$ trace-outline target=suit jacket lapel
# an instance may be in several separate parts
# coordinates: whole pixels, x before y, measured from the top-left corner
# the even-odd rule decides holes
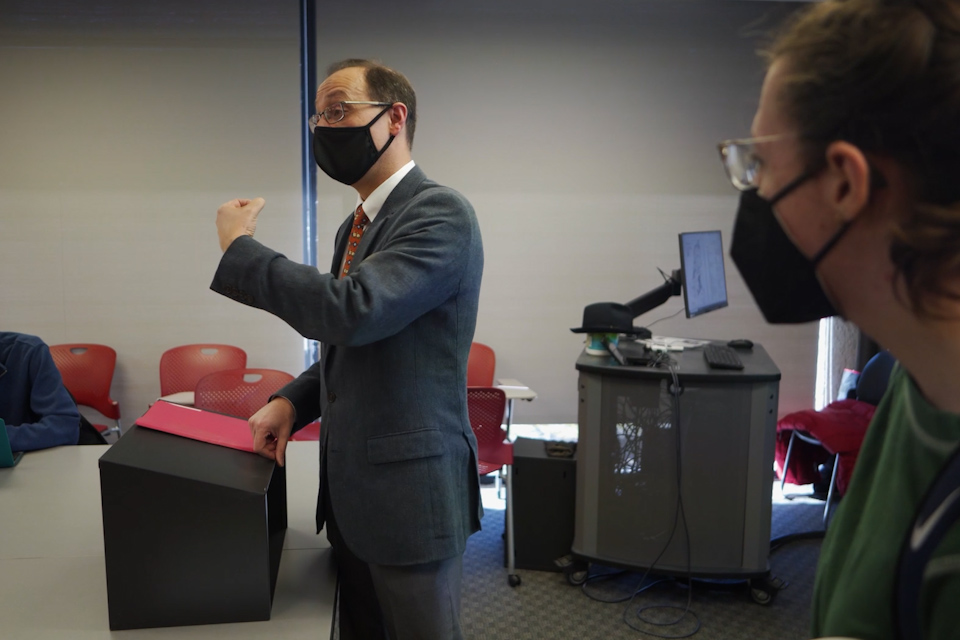
[[[390,193],[374,220],[365,231],[356,252],[356,261],[360,262],[368,255],[374,252],[378,244],[378,238],[389,217],[400,207],[409,201],[416,193],[426,177],[423,171],[416,164]]]
[[[346,249],[349,237],[349,231],[352,226],[353,218],[352,213],[345,222],[340,227],[337,234],[336,245],[330,271],[335,277],[339,277],[340,272],[343,259]]]
[[[344,222],[338,231],[336,243],[336,248],[332,260],[330,272],[335,278],[339,277],[340,272],[343,259],[349,238],[349,232],[352,226],[353,220],[352,213]],[[321,355],[324,379],[329,379],[329,367],[336,349],[334,345],[324,344],[321,350]]]
[[[385,201],[375,220],[365,231],[362,239],[357,249],[355,259],[357,263],[361,261],[378,246],[378,237],[387,220],[398,208],[406,203],[415,195],[426,178],[425,174],[418,166],[414,166],[389,195]],[[349,238],[349,234],[353,221],[352,213],[341,226],[338,233],[336,250],[331,267],[331,273],[338,278]],[[323,360],[323,368],[324,376],[329,379],[329,368],[336,349],[336,345],[324,345],[326,349]]]
[[[378,221],[389,217],[396,210],[398,206],[404,204],[412,198],[419,189],[421,184],[426,178],[425,174],[419,167],[415,165],[390,193],[377,216]]]

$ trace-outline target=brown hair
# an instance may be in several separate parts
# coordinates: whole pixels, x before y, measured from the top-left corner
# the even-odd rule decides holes
[[[960,292],[952,281],[960,275],[960,3],[955,0],[829,0],[797,13],[764,54],[770,63],[782,59],[784,67],[782,105],[810,143],[810,154],[822,154],[829,141],[846,140],[866,153],[889,157],[903,165],[910,176],[915,204],[898,219],[890,254],[898,275],[905,285],[914,312],[930,317],[941,316],[936,310],[945,299],[960,300]]]
[[[388,67],[375,60],[359,59],[347,59],[331,64],[327,70],[327,76],[343,69],[356,67],[365,69],[365,79],[370,98],[375,101],[392,103],[401,102],[407,107],[407,118],[405,128],[408,144],[412,149],[417,117],[416,108],[416,95],[410,82],[403,74]]]

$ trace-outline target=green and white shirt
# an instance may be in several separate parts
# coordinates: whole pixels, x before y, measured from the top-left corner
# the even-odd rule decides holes
[[[812,609],[812,636],[846,636],[871,640],[895,638],[893,600],[896,567],[902,544],[912,528],[917,509],[931,484],[960,441],[960,415],[937,410],[921,394],[907,372],[898,366],[891,375],[888,390],[875,414],[860,451],[851,482],[823,542],[814,590]],[[926,568],[920,603],[925,639],[960,639],[960,524],[950,530]]]

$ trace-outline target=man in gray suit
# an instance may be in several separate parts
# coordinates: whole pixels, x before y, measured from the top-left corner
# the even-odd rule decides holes
[[[462,556],[468,536],[479,529],[481,516],[476,447],[466,408],[466,365],[475,327],[483,260],[480,232],[473,208],[461,194],[428,180],[410,158],[417,111],[414,91],[403,75],[372,61],[348,60],[332,66],[316,94],[317,116],[312,117],[314,159],[331,178],[355,187],[361,206],[340,227],[330,274],[291,261],[252,239],[264,200],[232,200],[218,209],[217,224],[223,257],[210,288],[244,304],[270,311],[305,336],[322,342],[322,359],[287,386],[250,420],[256,450],[282,465],[289,434],[322,415],[320,491],[317,510],[318,531],[325,525],[339,565],[341,638],[461,638],[459,615]]]

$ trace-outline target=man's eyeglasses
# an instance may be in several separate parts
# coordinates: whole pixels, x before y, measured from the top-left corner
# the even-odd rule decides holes
[[[745,191],[759,187],[759,170],[761,162],[755,151],[755,144],[774,141],[795,135],[791,133],[784,134],[775,134],[751,138],[746,138],[727,140],[718,144],[718,149],[725,169],[734,187],[741,191]]]
[[[308,122],[311,133],[318,126],[321,116],[330,124],[334,124],[342,120],[345,116],[344,105],[392,106],[392,103],[379,102],[373,101],[340,101],[329,106],[321,112],[310,117]]]

